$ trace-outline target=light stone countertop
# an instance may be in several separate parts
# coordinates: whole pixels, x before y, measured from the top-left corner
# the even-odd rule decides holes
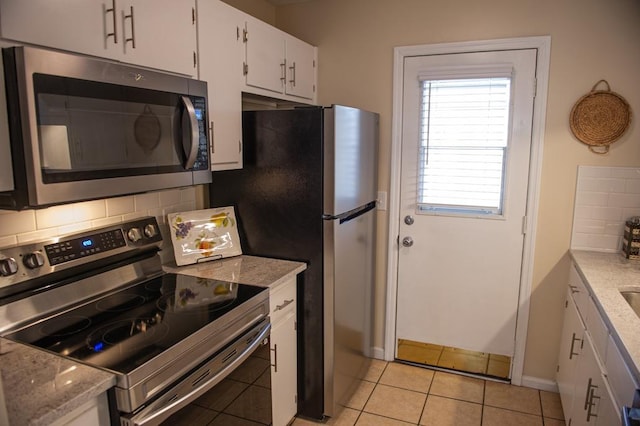
[[[615,341],[621,344],[621,351],[637,381],[640,382],[640,319],[628,304],[620,293],[620,290],[631,289],[640,290],[640,261],[626,259],[621,253],[609,253],[575,250],[571,250],[570,253],[577,267],[579,273],[586,283],[588,290],[594,297],[595,302],[607,325]]]
[[[49,425],[56,420],[102,394],[115,385],[116,381],[113,374],[72,361],[25,345],[0,338],[0,391],[4,396],[0,401],[0,425],[6,422],[12,426],[30,425],[34,426]]]
[[[184,266],[178,266],[174,264],[166,264],[162,267],[166,272],[177,273],[205,278],[266,287],[274,288],[287,281],[306,269],[306,263],[300,262],[243,255],[241,256],[233,257]]]

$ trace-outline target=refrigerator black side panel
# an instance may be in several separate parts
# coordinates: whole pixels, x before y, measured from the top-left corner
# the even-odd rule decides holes
[[[243,253],[306,262],[308,267],[298,280],[298,414],[312,418],[321,419],[323,415],[323,244],[323,170],[323,139],[322,108],[298,109],[300,110],[243,112],[244,169],[239,170],[215,172],[210,187],[210,207],[235,206]]]

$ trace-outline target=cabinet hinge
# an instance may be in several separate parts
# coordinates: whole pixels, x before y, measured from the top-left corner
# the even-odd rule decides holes
[[[248,33],[247,29],[243,29],[243,41],[245,44],[248,40]]]
[[[239,139],[238,143],[239,149],[239,153],[243,152],[242,151],[242,143]]]
[[[294,396],[294,401],[297,405],[298,399],[298,397],[296,393]]]
[[[560,370],[560,368],[558,364],[557,367],[556,372],[559,372]]]
[[[192,25],[195,25],[196,23],[196,13],[195,8],[192,7]]]
[[[313,87],[313,91],[315,94],[316,90],[316,86],[314,83]]]
[[[523,216],[522,221],[522,234],[525,235],[526,235],[527,231],[527,224],[528,226],[527,220],[527,216]]]
[[[243,62],[243,75],[245,75],[245,77],[248,73],[248,64],[245,62]]]
[[[237,42],[240,38],[240,30],[238,26],[236,28],[236,32]]]
[[[297,330],[297,321],[294,321],[294,330],[298,331]]]
[[[313,68],[317,67],[316,66],[316,62],[317,61],[313,60]]]
[[[565,308],[568,308],[568,300],[566,300],[565,303]]]
[[[197,66],[197,54],[194,50],[193,55],[193,65],[195,69]]]

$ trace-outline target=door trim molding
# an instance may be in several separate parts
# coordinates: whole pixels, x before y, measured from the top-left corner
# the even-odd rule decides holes
[[[455,53],[466,53],[501,50],[537,49],[536,76],[537,80],[533,113],[531,151],[526,215],[528,219],[525,230],[516,330],[515,352],[512,361],[511,382],[516,385],[522,385],[532,283],[540,184],[542,165],[550,58],[551,36],[546,36],[528,37],[425,45],[403,46],[394,48],[392,137],[390,175],[388,262],[384,359],[390,361],[395,358],[396,320],[398,273],[398,244],[400,213],[400,185],[403,111],[402,113],[404,61],[405,57]]]

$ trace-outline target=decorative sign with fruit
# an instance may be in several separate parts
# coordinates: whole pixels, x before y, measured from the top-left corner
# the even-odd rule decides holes
[[[237,228],[234,207],[224,207],[220,208],[168,214],[167,218],[169,223],[176,262],[179,266],[228,257],[242,255]]]

